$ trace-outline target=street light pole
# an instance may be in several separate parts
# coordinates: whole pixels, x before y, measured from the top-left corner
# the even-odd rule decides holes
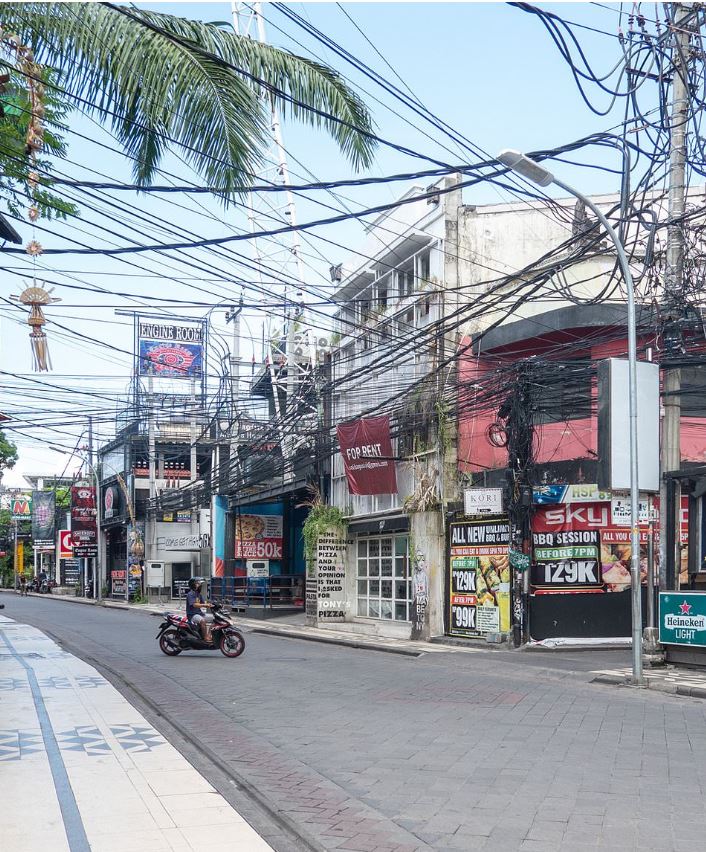
[[[639,541],[639,489],[637,439],[637,344],[634,287],[627,256],[619,237],[603,213],[590,199],[574,188],[554,176],[552,172],[518,151],[507,149],[497,155],[498,161],[512,170],[542,187],[554,184],[578,199],[594,213],[614,244],[625,283],[627,295],[629,406],[630,483],[631,553],[632,651],[633,683],[643,684],[642,657],[642,619]]]

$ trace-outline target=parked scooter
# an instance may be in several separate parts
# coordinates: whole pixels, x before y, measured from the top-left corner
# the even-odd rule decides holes
[[[205,640],[197,628],[193,626],[184,614],[164,613],[165,620],[160,626],[158,636],[159,646],[163,653],[169,656],[176,656],[185,650],[220,650],[225,657],[236,658],[245,650],[245,641],[243,636],[223,612],[220,604],[212,603],[213,621],[209,623],[210,642]]]

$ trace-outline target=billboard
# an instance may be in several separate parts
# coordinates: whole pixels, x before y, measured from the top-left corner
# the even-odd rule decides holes
[[[138,322],[137,344],[138,348],[138,371],[140,375],[162,378],[188,378],[201,377],[204,371],[204,328],[202,324],[148,321],[140,318]]]
[[[13,521],[30,520],[32,516],[32,499],[31,495],[18,495],[12,497],[10,503],[11,516]]]
[[[235,559],[281,559],[283,554],[283,515],[241,514],[236,517],[235,528]]]
[[[55,496],[54,492],[34,490],[32,494],[32,536],[34,547],[55,547]]]
[[[360,495],[397,494],[396,472],[391,441],[389,416],[384,415],[379,417],[365,418],[337,426],[337,433],[350,493]]]
[[[508,632],[510,625],[510,609],[511,575],[509,557],[510,524],[506,516],[497,516],[492,518],[470,520],[451,523],[449,535],[449,565],[448,626],[450,635],[467,636],[479,636],[493,632]]]

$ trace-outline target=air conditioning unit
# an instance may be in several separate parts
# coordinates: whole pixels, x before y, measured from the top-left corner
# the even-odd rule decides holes
[[[330,343],[329,338],[325,337],[319,337],[317,340],[317,348],[326,350],[326,349],[330,348]]]
[[[438,186],[432,184],[427,187],[425,191],[427,194],[436,192],[435,194],[430,196],[426,200],[427,205],[438,205],[440,200],[440,195],[438,191]]]
[[[304,357],[305,353],[305,351],[303,347],[302,346],[298,346],[294,348],[294,353],[295,357]]]

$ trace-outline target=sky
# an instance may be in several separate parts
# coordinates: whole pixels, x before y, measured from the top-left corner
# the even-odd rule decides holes
[[[383,176],[433,167],[426,157],[452,164],[468,164],[509,147],[530,151],[553,147],[620,124],[623,106],[595,88],[587,87],[599,116],[584,103],[569,69],[537,17],[504,3],[290,3],[287,7],[415,98],[473,144],[461,148],[296,25],[271,4],[262,4],[268,42],[333,66],[355,86],[371,110],[379,136],[421,154],[416,158],[380,145],[372,168],[359,176]],[[50,323],[47,327],[53,372],[33,374],[27,327],[19,311],[3,302],[0,311],[0,363],[4,372],[0,409],[18,419],[8,434],[20,447],[20,462],[2,479],[5,485],[24,485],[23,474],[73,472],[80,462],[66,454],[86,442],[81,436],[91,413],[98,442],[110,438],[116,411],[131,379],[133,335],[131,318],[115,314],[116,309],[136,309],[145,296],[209,302],[245,299],[241,349],[245,366],[241,393],[246,396],[250,358],[261,359],[261,338],[282,321],[263,310],[248,284],[257,278],[229,251],[194,251],[178,254],[153,253],[122,257],[45,256],[33,267],[23,255],[3,258],[2,295],[17,294],[31,275],[56,285],[53,295],[62,299],[46,311],[48,317],[85,337],[80,338]],[[224,207],[205,196],[155,198],[120,192],[83,196],[74,192],[82,218],[63,225],[39,221],[53,233],[36,232],[44,247],[66,247],[72,239],[93,247],[172,239],[166,232],[178,228],[205,238],[245,232],[249,226],[242,206]],[[85,116],[73,112],[69,120],[67,160],[55,161],[56,173],[83,179],[131,182],[130,165],[109,132]],[[617,4],[566,3],[541,5],[578,25],[574,30],[594,70],[607,75],[622,57],[617,27],[628,28],[627,16]],[[319,326],[330,329],[328,266],[340,263],[363,239],[362,223],[354,220],[309,232],[301,240],[309,300],[319,302]],[[340,179],[355,175],[334,144],[322,131],[284,120],[283,133],[293,180]],[[410,186],[405,183],[364,187],[296,199],[299,223],[338,211],[390,203]],[[563,162],[554,170],[586,193],[617,191],[616,175]],[[206,21],[230,21],[229,3],[141,3],[142,7]],[[163,181],[201,182],[175,151],[165,158]],[[511,200],[512,196],[485,183],[465,192],[465,203],[488,204]],[[210,314],[214,341],[231,337],[221,307]],[[616,168],[612,152],[588,157]],[[15,224],[27,242],[33,231],[27,222]],[[230,248],[253,257],[253,247],[240,242]],[[218,356],[214,351],[209,371],[216,382]],[[207,313],[204,307],[183,312],[195,317]],[[99,293],[100,289],[121,292],[121,296]],[[288,236],[279,245],[292,245]]]

